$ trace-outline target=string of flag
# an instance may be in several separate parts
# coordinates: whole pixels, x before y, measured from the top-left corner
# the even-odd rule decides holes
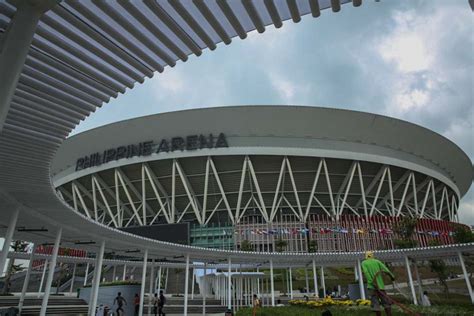
[[[389,235],[394,234],[393,230],[388,228],[373,229],[359,228],[352,228],[350,229],[342,227],[327,227],[325,228],[314,228],[310,229],[306,228],[288,228],[266,229],[257,229],[235,230],[233,234],[238,235],[294,235],[301,234],[306,235],[310,233],[315,234],[349,234],[349,233],[361,235],[366,234],[374,234]],[[417,230],[414,232],[420,235],[437,236],[452,236],[456,233],[450,231]],[[222,234],[226,235],[231,233],[224,230]]]

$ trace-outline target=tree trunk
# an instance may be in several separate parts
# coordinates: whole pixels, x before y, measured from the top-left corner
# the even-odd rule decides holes
[[[10,289],[10,279],[13,272],[13,268],[15,259],[10,259],[5,277],[4,285],[3,289],[2,294],[6,294],[9,293]]]

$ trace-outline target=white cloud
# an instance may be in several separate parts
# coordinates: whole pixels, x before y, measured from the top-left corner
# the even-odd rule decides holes
[[[460,222],[463,223],[470,225],[474,225],[474,200],[471,199],[470,201],[466,201],[461,202],[458,212],[459,216]]]
[[[277,92],[279,93],[280,97],[289,102],[294,98],[296,90],[297,89],[295,84],[290,81],[289,80],[277,75],[273,74],[272,73],[269,77],[272,85]]]
[[[154,79],[154,91],[155,95],[160,99],[164,94],[168,94],[168,96],[174,94],[179,94],[183,89],[185,85],[185,80],[179,69],[169,69],[161,74]]]
[[[408,89],[409,90],[405,92],[401,92],[395,96],[395,101],[400,107],[404,112],[413,108],[417,108],[426,105],[429,100],[430,96],[429,90],[424,90],[416,89],[412,90]]]
[[[436,22],[437,18],[417,15],[414,11],[404,11],[406,12],[396,11],[393,17],[396,26],[391,34],[385,37],[378,45],[377,50],[385,61],[392,62],[396,64],[398,71],[405,73],[417,72],[429,69],[432,64],[435,57],[434,54],[436,50],[433,44],[437,45],[436,41],[432,41],[433,31],[431,28],[433,23]]]

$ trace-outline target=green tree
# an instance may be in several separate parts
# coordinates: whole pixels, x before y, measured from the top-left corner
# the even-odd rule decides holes
[[[287,241],[284,240],[280,238],[279,239],[275,241],[275,247],[277,252],[283,252],[286,248],[288,244]]]
[[[308,252],[310,253],[314,253],[318,251],[318,246],[316,240],[311,240],[310,242],[309,240],[308,247]]]
[[[240,250],[243,251],[253,251],[253,247],[251,242],[248,240],[243,240],[240,245]]]
[[[417,218],[403,217],[393,228],[394,231],[400,238],[394,240],[394,243],[397,248],[412,248],[417,246],[417,241],[413,237],[416,228],[417,222]]]
[[[474,242],[474,233],[466,227],[463,225],[457,225],[456,229],[455,227],[453,238],[455,242],[460,244]],[[470,274],[471,279],[474,272],[474,257],[471,253],[465,252],[462,253],[467,270]]]
[[[25,269],[21,264],[15,264],[15,259],[10,259],[9,262],[6,273],[4,281],[4,285],[2,293],[5,294],[9,293],[10,289],[10,280],[12,275]],[[15,241],[11,244],[11,248],[16,252],[25,252],[29,244],[27,242],[21,241]]]
[[[474,234],[471,230],[466,227],[462,225],[457,225],[456,229],[455,227],[453,238],[455,242],[460,244],[474,242]]]
[[[438,279],[442,286],[443,286],[446,297],[448,297],[449,293],[449,289],[448,285],[447,280],[449,276],[449,269],[444,260],[438,259],[434,259],[436,260],[429,260],[429,265],[431,272],[435,273]],[[432,240],[429,244],[431,246],[436,246],[440,245],[440,242],[436,240]]]

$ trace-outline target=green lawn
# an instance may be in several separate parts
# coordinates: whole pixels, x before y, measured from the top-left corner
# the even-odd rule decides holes
[[[257,315],[262,316],[286,316],[290,315],[307,316],[316,316],[321,315],[326,308],[310,309],[312,308],[293,306],[287,306],[283,307],[265,307],[258,310]],[[437,306],[429,308],[424,308],[411,306],[409,307],[421,315],[426,316],[436,315],[443,316],[473,316],[474,309],[470,307],[444,306]],[[331,312],[333,316],[344,316],[349,315],[354,316],[371,315],[370,308],[361,306],[352,306],[350,307],[330,307],[328,308]],[[240,309],[236,314],[236,316],[252,316],[252,308]],[[407,314],[397,307],[394,307],[393,312],[393,316],[402,316]]]

